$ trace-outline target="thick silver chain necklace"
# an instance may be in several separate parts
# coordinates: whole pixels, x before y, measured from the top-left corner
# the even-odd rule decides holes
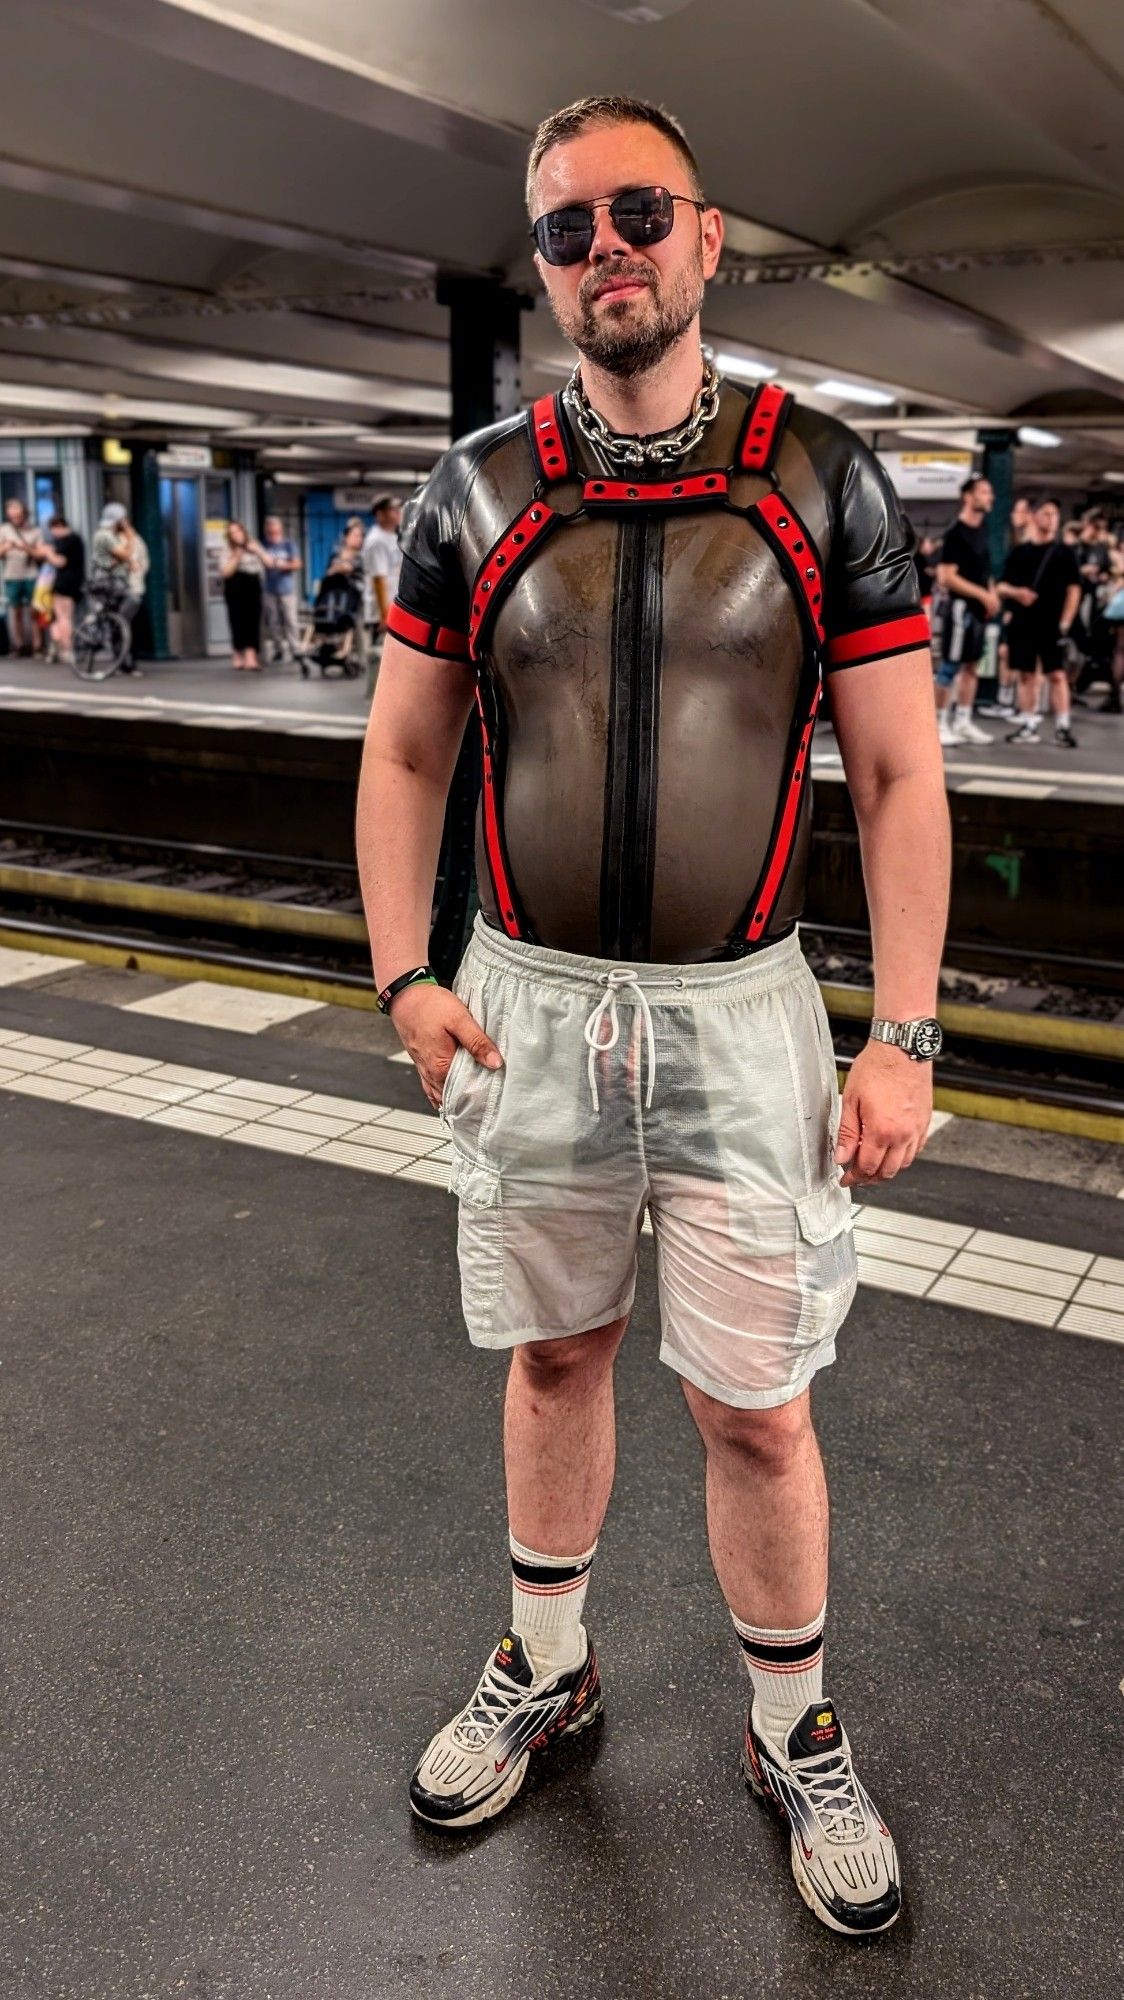
[[[704,357],[703,380],[688,416],[676,429],[648,439],[632,437],[614,432],[589,402],[581,382],[580,364],[576,365],[563,393],[583,435],[601,454],[609,470],[629,473],[645,466],[657,469],[673,468],[692,450],[718,412],[720,387],[718,374],[710,360]]]

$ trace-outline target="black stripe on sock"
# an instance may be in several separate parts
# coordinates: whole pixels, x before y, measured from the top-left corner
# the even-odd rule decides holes
[[[739,1642],[747,1655],[761,1666],[795,1664],[812,1658],[819,1652],[823,1642],[822,1627],[819,1632],[808,1638],[792,1644],[774,1644],[748,1638],[738,1633]]]
[[[592,1557],[574,1563],[562,1564],[532,1564],[512,1555],[512,1567],[515,1578],[522,1583],[555,1584],[579,1579],[590,1570]]]

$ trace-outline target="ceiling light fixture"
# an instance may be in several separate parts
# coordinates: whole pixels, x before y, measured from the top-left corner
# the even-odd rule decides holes
[[[765,380],[773,378],[778,372],[775,367],[745,356],[723,351],[714,354],[714,362],[720,372],[750,380]]]
[[[813,393],[844,401],[879,407],[892,405],[899,399],[892,393],[866,385],[851,383],[833,377],[813,385]]]
[[[1017,433],[1018,444],[1050,448],[1060,446],[1062,441],[1059,435],[1044,429],[1029,425],[1019,426]]]

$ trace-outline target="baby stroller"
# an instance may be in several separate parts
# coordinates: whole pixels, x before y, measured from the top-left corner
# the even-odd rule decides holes
[[[324,576],[319,585],[313,607],[311,621],[301,637],[300,676],[308,678],[313,664],[318,666],[323,676],[336,669],[346,677],[356,677],[361,669],[356,647],[356,624],[362,613],[363,600],[362,587],[358,580],[338,571]]]

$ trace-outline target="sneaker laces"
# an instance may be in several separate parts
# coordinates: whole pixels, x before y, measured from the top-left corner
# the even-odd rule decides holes
[[[451,1736],[459,1748],[472,1751],[482,1750],[510,1714],[521,1705],[530,1690],[501,1673],[491,1662],[483,1674],[472,1698],[456,1721]]]
[[[799,1783],[827,1837],[835,1842],[854,1842],[864,1837],[868,1820],[856,1794],[854,1774],[849,1756],[833,1751],[814,1759],[802,1759],[789,1766],[789,1775]]]

